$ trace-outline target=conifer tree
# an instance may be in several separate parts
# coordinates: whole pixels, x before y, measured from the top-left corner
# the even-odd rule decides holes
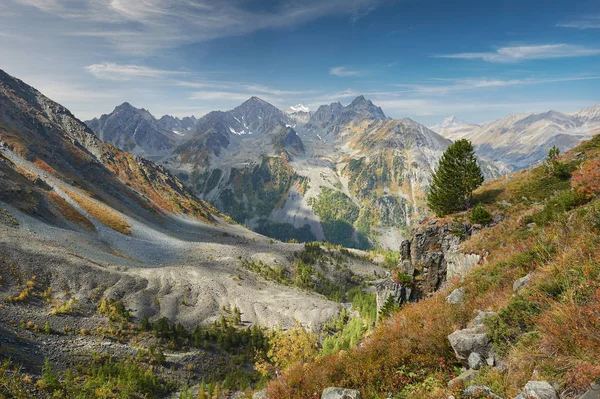
[[[434,174],[433,179],[427,199],[428,206],[439,216],[443,216],[453,212],[467,209],[472,199],[472,192],[483,183],[484,178],[481,170],[477,163],[472,144],[467,139],[462,139],[453,143],[445,152],[440,160],[439,165]]]

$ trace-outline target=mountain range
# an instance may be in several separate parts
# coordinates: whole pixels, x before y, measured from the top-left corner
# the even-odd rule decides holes
[[[525,114],[512,114],[502,119],[478,125],[460,121],[453,117],[446,118],[441,124],[431,127],[431,129],[452,140],[463,138],[470,140],[475,146],[478,154],[489,159],[505,162],[517,169],[525,168],[542,160],[553,146],[556,146],[563,152],[574,147],[582,141],[591,138],[595,130],[600,127],[600,104],[571,114],[553,111]]]
[[[338,102],[320,106],[314,113],[300,104],[283,111],[261,99],[253,97],[231,111],[214,111],[198,119],[194,127],[170,143],[172,150],[157,139],[146,144],[141,140],[137,145],[176,175],[198,195],[235,220],[263,234],[283,240],[293,239],[303,241],[321,240],[362,248],[377,246],[395,249],[411,224],[428,214],[425,204],[425,196],[432,174],[440,157],[451,141],[410,119],[393,119],[386,116],[382,109],[363,96],[359,96],[346,106]],[[131,106],[122,105],[109,115],[87,122],[89,127],[99,136],[122,148],[124,143],[145,137],[139,129],[148,126],[148,136],[172,139],[169,134],[156,128],[159,123],[141,108],[137,117],[130,116]],[[498,176],[511,170],[505,163],[480,160],[487,177]],[[127,121],[149,121],[154,123],[136,124]],[[103,130],[97,122],[104,120]]]

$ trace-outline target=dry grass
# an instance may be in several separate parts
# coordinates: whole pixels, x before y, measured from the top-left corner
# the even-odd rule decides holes
[[[69,191],[68,195],[75,201],[90,215],[108,227],[116,231],[126,235],[131,235],[131,226],[117,211],[97,201],[82,195],[74,191]]]
[[[499,314],[485,321],[490,329],[489,335],[507,365],[504,370],[485,368],[473,383],[487,385],[502,397],[515,397],[530,379],[545,380],[559,384],[561,397],[576,398],[587,389],[590,383],[600,378],[600,286],[600,198],[592,199],[589,203],[559,210],[536,226],[527,226],[528,217],[544,211],[554,204],[555,194],[571,192],[570,181],[547,176],[541,168],[516,173],[510,178],[486,183],[476,194],[478,199],[495,212],[507,216],[504,221],[472,237],[463,244],[464,251],[481,253],[486,260],[459,284],[465,288],[465,300],[458,306],[449,306],[441,300],[446,292],[405,307],[384,325],[380,326],[364,344],[347,352],[320,358],[306,365],[297,365],[269,384],[269,396],[275,398],[308,398],[327,386],[341,386],[360,389],[366,398],[377,398],[388,392],[396,392],[399,398],[439,398],[457,394],[444,387],[452,374],[449,366],[456,360],[448,347],[447,335],[455,329],[464,327],[477,310],[496,310]],[[562,158],[573,168],[587,158],[600,158],[600,137],[567,154]],[[514,281],[530,272],[534,273],[529,286],[515,296],[512,287]]]
[[[50,192],[49,196],[51,200],[54,204],[62,216],[68,220],[73,222],[81,226],[90,231],[96,231],[95,226],[82,214],[57,194],[54,192]]]

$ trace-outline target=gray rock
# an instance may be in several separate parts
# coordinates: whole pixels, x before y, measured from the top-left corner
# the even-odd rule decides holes
[[[495,356],[492,345],[487,335],[487,327],[483,324],[483,320],[487,317],[494,314],[494,312],[480,312],[477,316],[469,325],[466,329],[454,331],[448,338],[458,360],[465,366],[469,366],[468,360],[471,353],[476,352],[482,359],[486,359]]]
[[[484,326],[484,320],[487,318],[496,314],[496,312],[490,311],[479,311],[475,318],[469,323],[469,327],[479,327]]]
[[[554,387],[545,381],[529,381],[526,385],[521,395],[523,398],[532,399],[558,399],[558,396]]]
[[[322,392],[321,399],[361,399],[361,394],[359,391],[355,390],[340,388],[333,387],[329,387]]]
[[[532,277],[532,273],[530,273],[525,276],[521,278],[516,280],[513,284],[513,291],[518,293],[520,291],[524,288],[528,286],[530,282]]]
[[[463,287],[461,287],[452,291],[446,298],[446,302],[452,304],[456,305],[461,303],[464,299],[465,291]]]
[[[591,384],[591,389],[582,395],[579,399],[600,399],[600,385],[598,384]]]
[[[396,282],[391,278],[386,278],[372,282],[375,289],[377,309],[378,314],[390,296],[391,296],[396,303],[400,304],[408,302],[410,299],[412,292],[410,288]]]
[[[471,352],[468,358],[468,364],[471,369],[478,370],[485,364],[483,359],[480,354],[476,352]]]
[[[474,398],[478,398],[485,394],[487,398],[494,399],[503,399],[497,395],[487,386],[482,386],[474,385],[469,387],[463,390],[463,395],[468,398],[472,397]]]
[[[254,393],[252,397],[252,399],[268,399],[267,394],[267,393],[266,389],[264,389]]]
[[[477,377],[479,373],[477,370],[469,369],[462,373],[457,377],[453,379],[448,382],[448,388],[452,388],[460,384],[463,386],[472,381]]]

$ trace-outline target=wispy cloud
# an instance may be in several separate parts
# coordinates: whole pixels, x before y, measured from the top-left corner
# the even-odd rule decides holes
[[[436,58],[465,59],[480,59],[487,62],[498,62],[503,63],[518,62],[532,60],[593,56],[600,55],[600,48],[591,48],[579,45],[563,44],[548,44],[544,45],[536,45],[524,46],[504,47],[500,48],[493,52],[479,52],[435,55]]]
[[[562,23],[556,26],[566,28],[585,29],[600,29],[600,15],[594,15],[590,16],[585,16],[579,19],[568,21],[570,22]]]
[[[185,73],[178,71],[165,70],[150,68],[145,66],[135,65],[125,65],[113,63],[103,63],[86,66],[85,69],[91,74],[100,79],[115,80],[130,80],[150,78],[161,78],[167,76],[181,75]]]
[[[270,1],[268,7],[250,7],[248,1],[234,0],[173,0],[169,1],[155,0],[86,0],[12,0],[64,19],[89,22],[83,30],[80,25],[70,31],[70,35],[86,35],[104,38],[122,51],[150,52],[162,48],[176,47],[183,44],[213,39],[221,37],[240,35],[263,29],[271,29],[288,28],[330,15],[345,15],[353,21],[365,15],[386,1],[384,0],[305,0],[301,2],[281,0]]]
[[[361,76],[363,72],[355,70],[350,70],[343,66],[339,66],[337,67],[333,67],[329,70],[329,74],[333,76],[342,77],[354,77]]]
[[[537,78],[507,79],[486,78],[448,79],[436,79],[434,84],[395,84],[394,86],[404,88],[406,93],[410,93],[422,95],[440,95],[458,92],[482,89],[498,88],[514,86],[534,85],[552,83],[588,80],[599,80],[600,76],[576,76],[574,77],[562,77],[541,79]]]

